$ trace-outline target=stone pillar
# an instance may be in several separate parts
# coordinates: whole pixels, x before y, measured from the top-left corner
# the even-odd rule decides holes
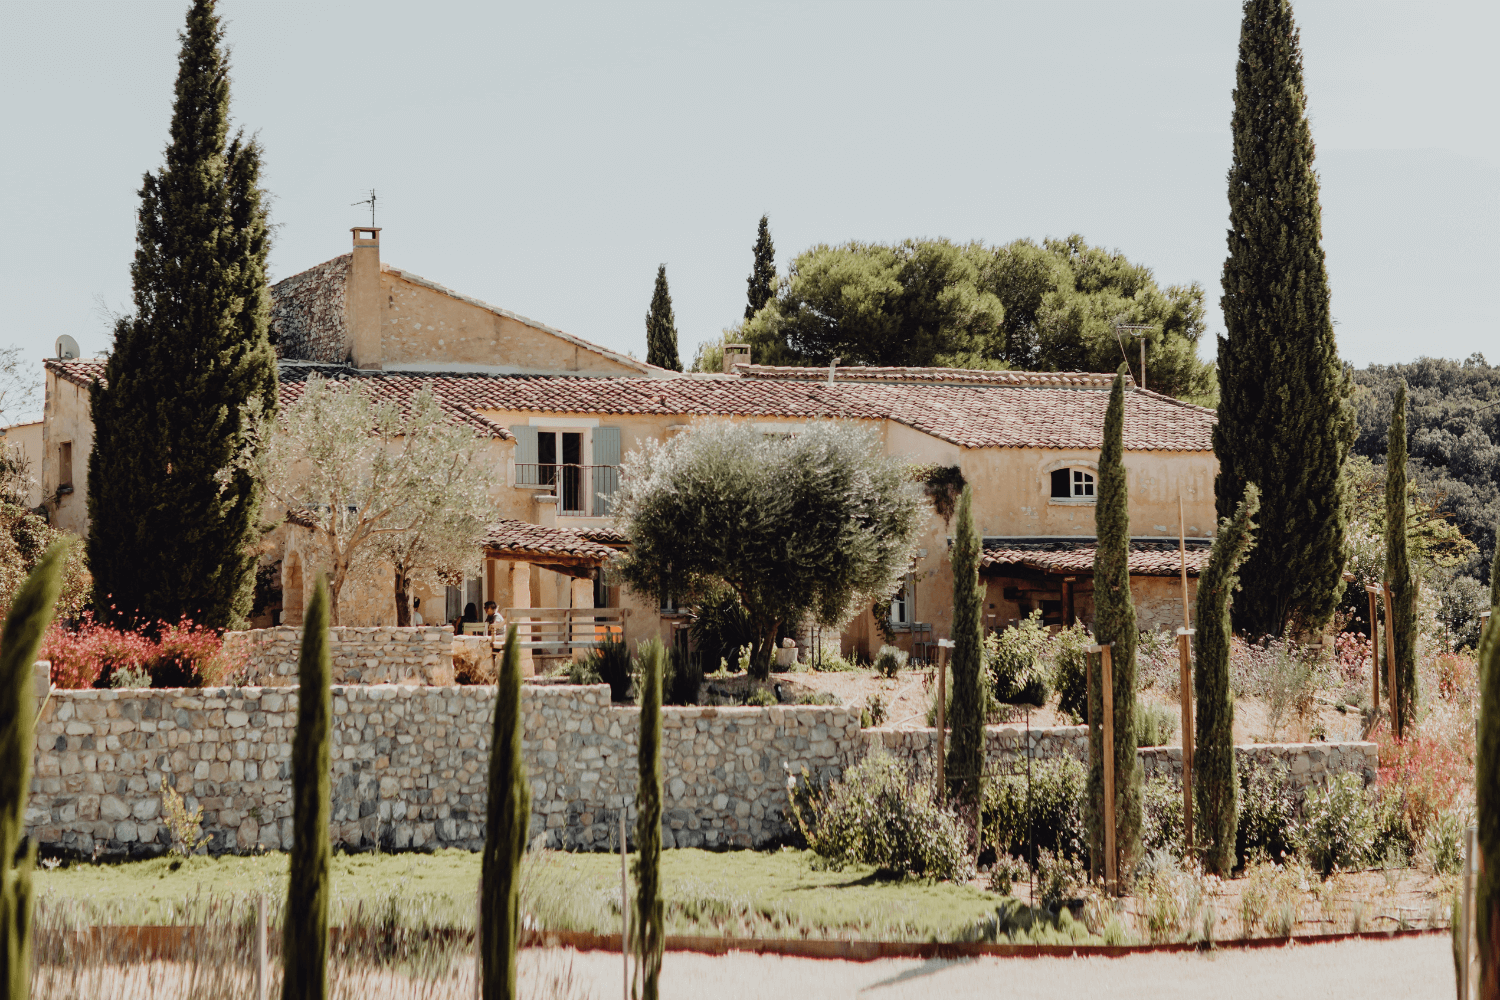
[[[531,607],[531,563],[517,561],[511,563],[511,606],[518,609]],[[522,676],[533,676],[535,671],[530,650],[523,647],[520,651]],[[527,641],[529,637],[526,623],[530,620],[517,614],[510,623],[517,625],[519,642]]]
[[[570,609],[592,609],[594,605],[593,579],[570,578]],[[572,624],[572,638],[586,640],[592,638],[593,630],[586,624]],[[574,659],[582,659],[590,652],[590,647],[574,646],[572,652]]]

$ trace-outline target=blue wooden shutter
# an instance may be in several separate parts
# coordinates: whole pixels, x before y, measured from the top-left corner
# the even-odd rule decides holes
[[[612,498],[618,486],[618,469],[621,459],[621,445],[620,428],[615,426],[602,426],[594,428],[592,438],[593,445],[594,491],[602,498],[598,514],[609,515]]]
[[[538,460],[538,429],[530,426],[520,425],[509,427],[516,438],[515,458],[516,472],[516,485],[540,485],[537,466]]]

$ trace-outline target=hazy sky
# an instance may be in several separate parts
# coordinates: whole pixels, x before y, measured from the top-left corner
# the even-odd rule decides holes
[[[377,188],[384,261],[616,349],[644,354],[644,319],[657,263],[667,263],[684,357],[742,315],[756,219],[769,212],[780,267],[813,243],[943,236],[992,243],[1077,233],[1153,268],[1160,282],[1205,284],[1212,334],[1223,330],[1218,302],[1228,209],[1224,190],[1240,6],[1236,2],[598,5],[223,0],[233,54],[233,116],[262,139],[277,235],[270,266],[275,280],[347,251],[350,227],[369,218],[350,203]],[[1500,352],[1495,314],[1483,304],[1500,268],[1500,73],[1491,46],[1500,33],[1500,3],[1299,2],[1324,228],[1341,352],[1356,364]],[[47,356],[57,335],[68,332],[91,354],[109,344],[104,309],[127,309],[139,176],[162,163],[184,2],[0,2],[0,268],[8,295],[1,341]]]

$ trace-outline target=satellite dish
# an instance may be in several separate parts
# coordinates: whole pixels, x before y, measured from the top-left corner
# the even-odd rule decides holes
[[[60,360],[77,359],[80,355],[80,350],[78,344],[74,338],[68,335],[60,335],[56,341],[56,357]]]

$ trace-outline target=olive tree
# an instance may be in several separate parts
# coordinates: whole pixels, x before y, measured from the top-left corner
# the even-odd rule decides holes
[[[760,678],[768,676],[778,628],[810,616],[821,625],[839,627],[870,601],[892,594],[908,570],[925,500],[905,475],[906,463],[884,455],[875,431],[836,421],[814,421],[792,434],[765,433],[748,423],[709,422],[663,443],[650,441],[624,458],[614,521],[631,543],[619,566],[620,576],[635,590],[688,603],[729,589],[745,609],[753,635],[751,673]]]
[[[395,565],[398,622],[410,622],[404,607],[412,574],[421,569],[455,575],[478,563],[483,536],[497,515],[488,487],[504,476],[487,436],[459,422],[425,387],[401,401],[368,393],[357,380],[337,381],[309,376],[299,396],[275,418],[255,421],[255,438],[265,446],[246,448],[244,461],[252,464],[274,506],[268,509],[278,520],[292,514],[300,524],[310,527],[315,545],[326,561],[332,625],[340,624],[339,594],[352,579],[368,579],[383,566]]]

